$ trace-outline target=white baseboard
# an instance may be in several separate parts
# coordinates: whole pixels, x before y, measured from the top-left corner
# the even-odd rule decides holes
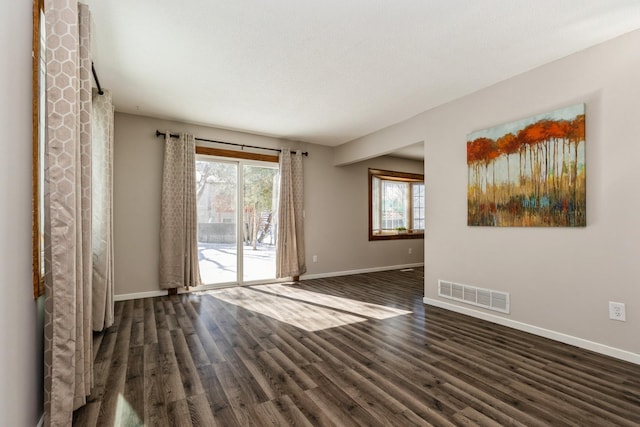
[[[300,277],[300,280],[307,280],[323,278],[352,275],[375,272],[394,270],[402,269],[407,268],[413,268],[420,267],[424,266],[424,262],[420,263],[398,265],[379,267],[375,267],[363,269],[343,271],[325,273],[311,274],[306,274]]]
[[[438,300],[424,297],[423,301],[425,304],[434,306],[477,318],[543,337],[588,350],[625,361],[640,365],[640,354],[635,353],[591,341],[550,330],[510,319],[500,316],[488,313]]]
[[[123,301],[137,299],[148,298],[160,296],[166,296],[168,292],[167,290],[155,290],[151,291],[136,293],[114,295],[114,301]],[[179,289],[179,293],[181,293],[180,291]]]

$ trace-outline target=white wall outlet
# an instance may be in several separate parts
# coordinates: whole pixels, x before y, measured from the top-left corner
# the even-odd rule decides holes
[[[412,248],[408,248],[408,254],[412,254]]]
[[[624,303],[617,302],[613,302],[609,301],[609,318],[613,320],[622,321],[626,321],[626,308]]]
[[[313,255],[312,259],[315,264],[318,260],[318,256],[317,255]]]

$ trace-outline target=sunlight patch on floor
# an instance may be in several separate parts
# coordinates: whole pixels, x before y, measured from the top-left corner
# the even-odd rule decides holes
[[[125,398],[120,392],[117,397],[117,403],[114,426],[144,426],[144,423],[140,419],[136,412]]]
[[[368,303],[360,301],[306,290],[283,284],[272,284],[244,287],[238,287],[207,291],[205,293],[227,303],[268,316],[274,319],[308,331],[316,331],[365,321],[373,318],[381,320],[412,313],[410,311]]]

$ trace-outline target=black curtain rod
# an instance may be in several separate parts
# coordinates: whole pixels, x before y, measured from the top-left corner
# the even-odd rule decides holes
[[[234,143],[214,140],[202,138],[197,138],[196,136],[195,140],[213,143],[230,145],[237,146],[244,148],[250,148],[264,150],[274,151],[281,152],[282,150],[280,149],[261,147],[249,145]],[[166,136],[166,133],[156,130],[156,137],[161,136]],[[176,138],[180,136],[179,134],[173,134],[173,133],[169,135]],[[308,152],[302,152],[302,155],[308,156]]]
[[[97,86],[99,96],[104,94],[104,92],[101,87],[96,71],[92,60],[91,67],[93,76]]]

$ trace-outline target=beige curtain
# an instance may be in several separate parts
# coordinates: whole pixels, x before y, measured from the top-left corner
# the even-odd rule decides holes
[[[167,129],[166,133],[163,172],[162,189],[160,244],[160,285],[162,289],[166,289],[197,286],[201,283],[198,260],[195,164],[195,139],[193,135],[184,133],[180,134],[179,138],[171,137],[171,133]]]
[[[89,12],[86,6],[78,4],[76,0],[45,0],[47,76],[47,139],[45,149],[45,331],[45,426],[70,426],[73,410],[83,405],[91,389],[92,378],[91,281],[92,274],[91,237],[91,71],[89,36]]]
[[[114,320],[114,308],[113,219],[113,134],[114,110],[111,93],[105,90],[101,96],[94,88],[92,107],[92,201],[93,211],[92,218],[93,264],[92,287],[92,326],[94,331],[100,331],[112,325]]]
[[[276,255],[276,277],[281,278],[299,276],[306,272],[303,211],[303,167],[302,152],[291,153],[290,149],[282,149],[280,157],[280,185],[278,209],[278,225]]]

